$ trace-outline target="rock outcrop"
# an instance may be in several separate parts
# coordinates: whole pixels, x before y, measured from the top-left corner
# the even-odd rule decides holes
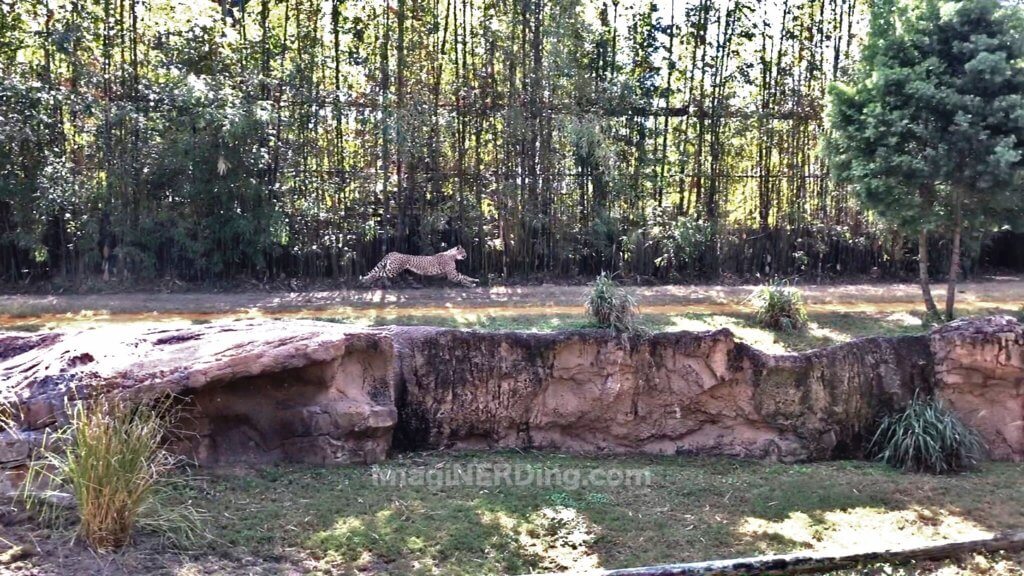
[[[990,456],[994,459],[1020,461],[1024,460],[1024,325],[1008,317],[993,317],[982,320],[968,319],[956,321],[938,328],[931,333],[930,342],[933,353],[939,396],[959,414],[963,420],[980,432],[987,444]]]
[[[175,329],[114,326],[75,332],[0,337],[0,399],[16,408],[18,424],[25,431],[38,430],[64,420],[65,402],[114,391],[139,401],[174,394],[184,403],[180,437],[186,446],[178,446],[205,464],[286,460],[313,463],[377,462],[386,456],[397,415],[388,379],[393,355],[390,340],[374,333],[327,323],[307,321],[237,321]],[[10,438],[0,439],[0,448],[14,456],[26,450]]]
[[[480,332],[412,327],[367,330],[311,321],[236,321],[171,329],[116,326],[91,330],[30,335],[0,334],[0,399],[14,408],[20,433],[0,435],[0,466],[22,464],[37,444],[40,430],[63,422],[65,402],[97,394],[120,393],[139,401],[171,393],[183,398],[186,430],[177,446],[205,465],[291,461],[325,464],[380,461],[392,449],[475,448],[536,448],[588,453],[715,454],[794,461],[857,455],[878,413],[904,404],[916,391],[935,392],[981,432],[996,459],[1024,459],[1024,327],[1007,317],[959,321],[922,336],[868,338],[802,354],[770,355],[735,341],[730,331],[662,333],[630,346],[603,330],[552,333]]]

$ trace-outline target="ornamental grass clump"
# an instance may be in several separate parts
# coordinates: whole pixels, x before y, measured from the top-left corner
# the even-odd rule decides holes
[[[114,549],[126,545],[135,526],[158,534],[171,543],[179,545],[194,543],[202,535],[201,514],[181,498],[180,480],[171,474],[183,461],[163,448],[172,418],[169,402],[159,402],[152,406],[130,404],[122,400],[104,399],[67,405],[68,425],[47,437],[38,458],[31,464],[23,495],[29,505],[42,511],[45,518],[61,521],[69,515],[68,506],[51,496],[72,496],[78,535],[96,550]],[[34,492],[41,485],[47,487],[45,492]]]
[[[977,433],[966,425],[939,400],[934,398],[921,398],[916,395],[903,411],[883,417],[869,447],[869,451],[876,459],[896,468],[906,471],[942,474],[967,470],[973,468],[983,455],[985,447]]]
[[[748,300],[755,308],[755,320],[758,325],[769,330],[787,332],[804,330],[808,324],[808,319],[802,295],[798,290],[784,282],[774,282],[757,289]]]
[[[612,329],[615,333],[628,336],[642,336],[647,332],[639,322],[639,310],[635,301],[627,292],[617,285],[609,275],[602,273],[594,282],[585,304],[587,314],[601,327]]]

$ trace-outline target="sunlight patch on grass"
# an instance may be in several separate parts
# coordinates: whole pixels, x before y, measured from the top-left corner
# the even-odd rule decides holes
[[[600,558],[589,548],[595,537],[595,528],[580,512],[573,508],[564,506],[553,506],[544,508],[529,515],[524,522],[502,511],[493,511],[485,510],[480,512],[481,522],[487,525],[499,527],[505,533],[514,534],[523,554],[538,559],[540,570],[549,571],[573,570],[580,571],[600,568]]]
[[[686,316],[670,316],[668,319],[670,323],[666,326],[665,331],[671,332],[680,331],[692,331],[696,332],[716,329],[704,318]]]
[[[740,533],[754,536],[763,541],[759,546],[764,553],[778,553],[780,543],[787,549],[794,547],[831,553],[850,553],[883,550],[897,546],[903,548],[927,545],[946,540],[978,539],[990,537],[994,534],[974,522],[940,509],[935,511],[918,507],[901,510],[887,510],[876,507],[859,507],[845,510],[791,511],[786,518],[775,520],[752,517],[745,518],[737,529]]]
[[[833,328],[821,325],[817,322],[810,322],[807,331],[813,337],[828,341],[832,344],[847,342],[852,339],[850,335],[839,331]]]
[[[790,351],[789,347],[772,332],[752,325],[747,317],[739,315],[735,316],[715,314],[711,315],[693,315],[669,316],[670,323],[665,327],[665,331],[703,331],[727,328],[736,335],[736,339],[768,353],[785,353]]]
[[[885,317],[885,321],[891,324],[908,327],[921,328],[922,326],[922,319],[907,312],[896,312]]]

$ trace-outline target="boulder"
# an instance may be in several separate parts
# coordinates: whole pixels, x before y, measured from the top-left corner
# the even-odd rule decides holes
[[[938,328],[930,334],[930,345],[933,352],[939,397],[954,409],[966,423],[978,430],[988,446],[989,454],[993,459],[1019,461],[1024,460],[1024,325],[1007,316],[958,320]]]
[[[324,322],[248,320],[170,329],[125,325],[39,335],[0,335],[0,399],[15,407],[21,430],[38,430],[66,420],[65,403],[100,394],[119,393],[130,400],[143,401],[173,394],[182,404],[177,447],[195,457],[202,464],[289,461],[317,463],[377,462],[386,456],[397,415],[389,382],[392,353],[389,339],[367,331]],[[22,459],[20,444],[1,440],[0,453]]]

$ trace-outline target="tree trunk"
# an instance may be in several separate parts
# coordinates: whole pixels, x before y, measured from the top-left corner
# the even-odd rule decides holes
[[[927,230],[922,228],[919,234],[919,277],[922,294],[926,308],[927,313],[933,317],[937,317],[939,313],[930,289],[928,269],[929,259],[928,260]]]
[[[960,270],[960,252],[962,217],[962,213],[961,196],[959,191],[955,192],[954,206],[954,224],[950,266],[946,298],[945,315],[947,321],[952,321],[954,317],[954,311],[955,293],[957,281]]]

